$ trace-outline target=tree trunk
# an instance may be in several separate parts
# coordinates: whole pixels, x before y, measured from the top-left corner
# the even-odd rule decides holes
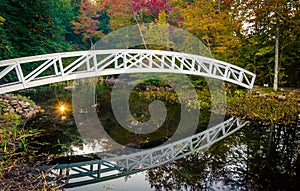
[[[279,68],[278,66],[279,58],[279,21],[277,21],[276,26],[275,44],[275,63],[274,80],[273,87],[274,91],[277,91],[278,89],[278,76],[279,70],[278,72]]]
[[[267,154],[270,155],[272,145],[273,133],[275,127],[275,123],[272,121],[271,120],[270,129],[269,137],[268,146],[268,150]]]

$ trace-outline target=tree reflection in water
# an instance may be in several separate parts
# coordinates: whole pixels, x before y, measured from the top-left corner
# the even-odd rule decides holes
[[[297,160],[299,149],[299,125],[294,124],[290,125],[271,125],[267,124],[253,123],[223,140],[212,145],[208,151],[203,154],[196,154],[163,166],[148,170],[147,173],[147,179],[153,188],[157,190],[245,190],[253,191],[260,190],[275,190],[279,191],[290,190],[297,190],[297,187],[300,182],[299,175],[300,159]],[[81,148],[84,143],[80,136],[72,116],[63,121],[47,116],[52,113],[46,112],[41,116],[32,121],[27,123],[27,126],[45,130],[42,137],[37,141],[43,145],[39,147],[39,151],[45,153],[60,155],[75,147]],[[122,143],[127,144],[135,144],[148,141],[147,137],[139,137],[139,140],[131,140],[128,134],[123,133],[113,122],[114,120],[110,109],[108,109],[110,93],[104,93],[97,97],[103,106],[97,109],[105,108],[100,119],[106,129],[111,136],[119,137],[122,135]],[[162,138],[172,131],[164,131],[168,128],[176,127],[177,121],[171,121],[179,117],[170,114],[172,120],[167,120],[170,127],[165,127],[157,134],[153,137],[157,139],[159,134]],[[199,121],[198,131],[203,131],[207,125],[207,119],[211,113],[202,111]],[[141,107],[148,102],[140,100],[140,104],[133,104],[133,110],[140,108],[145,109],[147,114],[147,107]],[[178,112],[175,104],[170,104],[170,111],[174,112]],[[71,96],[57,96],[59,100],[66,99]],[[50,97],[54,97],[50,92],[49,94],[43,93]],[[45,96],[41,103],[49,98]],[[105,87],[104,90],[98,92],[106,92]],[[48,101],[48,105],[54,105]],[[53,100],[54,104],[58,100]]]
[[[296,130],[300,128],[296,124],[288,125],[279,125],[251,124],[240,131],[215,144],[204,154],[195,154],[163,166],[152,169],[148,171],[147,178],[152,187],[156,190],[233,190],[241,191],[246,190],[252,191],[261,190],[296,190],[297,185],[296,178],[296,163],[299,150],[298,145],[299,135]]]

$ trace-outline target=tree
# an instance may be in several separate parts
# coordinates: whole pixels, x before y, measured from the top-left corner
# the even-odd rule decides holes
[[[71,23],[73,24],[74,28],[74,33],[77,34],[82,34],[83,36],[83,40],[90,40],[91,42],[95,41],[99,39],[104,35],[103,31],[99,30],[99,22],[100,24],[99,17],[101,16],[102,12],[106,6],[106,3],[100,0],[96,1],[87,0],[83,0],[80,4],[80,14],[77,18],[77,21],[72,21]]]
[[[107,10],[107,14],[109,15],[110,19],[110,25],[113,30],[116,30],[133,24],[132,13],[131,0],[105,0],[105,3],[106,1],[108,7]]]
[[[29,0],[25,0],[21,2],[16,0],[2,0],[1,2],[0,13],[2,17],[6,19],[6,20],[1,27],[2,29],[1,35],[5,35],[6,44],[4,47],[6,51],[1,52],[0,58],[4,59],[25,56],[40,54],[63,51],[70,47],[69,43],[65,41],[66,36],[68,32],[67,30],[67,26],[71,19],[73,7],[71,6],[72,0],[51,0],[47,1]]]
[[[264,46],[257,50],[257,54],[269,59],[269,61],[264,64],[265,68],[270,68],[269,65],[273,64],[272,68],[267,72],[271,72],[273,77],[273,89],[277,92],[278,86],[278,80],[280,85],[280,80],[292,74],[286,74],[284,70],[285,70],[284,65],[287,66],[296,61],[297,56],[293,58],[289,58],[289,60],[294,60],[288,64],[284,63],[286,55],[284,49],[292,43],[299,40],[297,34],[299,30],[299,1],[290,0],[270,1],[260,1],[257,0],[253,1],[245,1],[240,8],[245,10],[242,13],[248,26],[248,30],[247,39],[256,38],[260,36],[263,37],[259,43],[260,44],[264,44]],[[272,83],[272,79],[268,79],[268,83]],[[298,50],[293,48],[292,53]],[[264,51],[268,49],[268,53]],[[270,56],[271,53],[274,56]]]
[[[135,24],[136,24],[139,29],[141,38],[143,39],[144,48],[148,48],[145,41],[143,32],[144,28],[141,28],[141,24],[145,23],[149,23],[157,20],[160,13],[162,12],[167,13],[171,6],[167,5],[166,0],[152,0],[148,1],[144,0],[129,0],[131,1],[120,0],[114,1],[110,0],[106,0],[108,7],[107,11],[110,17],[110,24],[113,29],[118,29]]]
[[[72,49],[71,43],[66,40],[67,36],[71,33],[68,30],[72,18],[74,13],[73,11],[72,0],[48,0],[50,1],[42,0],[26,0],[22,1],[12,0],[2,0],[1,3],[0,12],[1,18],[5,18],[5,22],[1,22],[0,31],[0,59],[7,59],[42,54],[66,51]],[[41,63],[33,62],[30,64],[22,65],[24,75],[26,75]],[[16,80],[16,75],[11,74],[1,80],[6,81],[12,81]]]
[[[2,54],[0,54],[0,59],[6,58],[5,57],[4,55],[8,54],[9,51],[10,53],[10,48],[9,50],[10,44],[7,39],[8,38],[5,30],[3,27],[3,26],[5,22],[7,20],[0,15],[0,52],[4,53]]]
[[[163,11],[161,11],[158,16],[158,18],[155,22],[149,23],[149,26],[142,29],[143,30],[143,34],[145,38],[145,43],[152,49],[160,50],[159,49],[165,50],[174,49],[174,41],[173,43],[170,39],[170,26],[167,22],[167,16],[165,12]]]
[[[168,0],[170,1],[164,0],[106,0],[108,7],[107,11],[109,15],[111,20],[110,24],[113,29],[119,29],[130,25],[135,24],[149,23],[157,20],[159,15],[162,11],[166,13],[167,22],[171,24],[175,24],[182,18],[174,12],[179,13],[175,5],[178,5],[178,0]]]
[[[236,49],[241,48],[241,42],[240,33],[242,25],[237,15],[237,11],[234,9],[232,9],[232,5],[224,3],[220,5],[218,2],[205,0],[206,1],[195,0],[194,2],[182,10],[184,18],[181,24],[186,29],[193,34],[200,38],[203,42],[214,55],[215,56],[220,59],[231,62],[236,63],[237,53]]]

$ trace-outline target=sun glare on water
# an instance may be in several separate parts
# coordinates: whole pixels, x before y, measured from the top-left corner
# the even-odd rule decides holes
[[[60,112],[63,112],[61,113],[65,112],[66,109],[64,105],[61,105],[59,108]]]

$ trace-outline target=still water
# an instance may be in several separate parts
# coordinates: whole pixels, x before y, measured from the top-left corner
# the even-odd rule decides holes
[[[267,124],[259,122],[250,122],[247,126],[221,141],[214,144],[204,153],[196,153],[164,165],[127,176],[106,181],[67,189],[68,190],[128,190],[132,191],[145,190],[232,190],[242,191],[247,190],[251,191],[262,190],[299,190],[300,179],[299,174],[300,162],[298,158],[299,152],[299,123],[287,125]],[[54,163],[71,163],[76,160],[74,156],[93,156],[91,154],[110,150],[110,142],[105,139],[99,140],[84,140],[78,131],[70,105],[71,96],[69,90],[59,89],[46,93],[42,99],[37,92],[29,92],[32,99],[44,106],[44,112],[26,124],[30,127],[44,131],[40,137],[32,141],[33,145],[39,148],[39,154],[48,154],[54,158]],[[98,115],[108,135],[121,144],[133,148],[152,148],[160,145],[174,133],[173,127],[179,122],[177,114],[180,107],[175,103],[167,103],[167,123],[163,124],[165,130],[159,130],[153,135],[142,135],[137,137],[123,130],[115,120],[108,101],[109,97],[105,87],[101,87],[97,92],[97,101],[96,106]],[[210,113],[202,110],[197,131],[198,132],[205,130],[209,120]],[[149,104],[145,101],[136,102],[132,99],[134,103],[133,111],[140,120],[142,116],[136,108],[148,109],[142,105]],[[58,109],[62,103],[65,107],[62,114]]]

